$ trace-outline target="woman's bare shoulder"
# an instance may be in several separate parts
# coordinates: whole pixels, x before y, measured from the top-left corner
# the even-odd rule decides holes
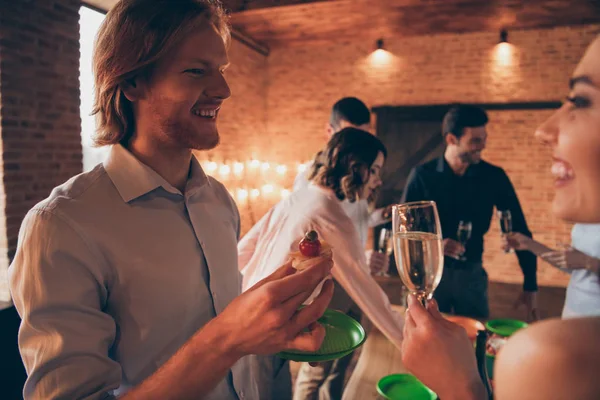
[[[511,399],[573,399],[590,400],[600,398],[600,376],[598,372],[600,364],[600,317],[596,318],[580,318],[563,320],[553,319],[537,323],[511,337],[499,354],[494,369],[496,398],[500,400]]]

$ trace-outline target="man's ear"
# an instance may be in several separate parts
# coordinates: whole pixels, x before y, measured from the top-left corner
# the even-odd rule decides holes
[[[459,144],[459,140],[454,134],[449,132],[450,133],[446,133],[445,137],[444,137],[446,145],[457,145]]]
[[[138,101],[143,95],[144,85],[141,78],[134,77],[134,78],[127,79],[120,83],[119,85],[125,96],[130,102]]]
[[[335,130],[333,127],[330,123],[326,123],[325,128],[325,136],[328,141],[335,132]]]

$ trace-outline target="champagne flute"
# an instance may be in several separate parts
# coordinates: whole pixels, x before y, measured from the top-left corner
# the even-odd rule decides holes
[[[499,210],[498,212],[498,216],[500,224],[501,232],[505,235],[512,233],[512,216],[510,210]],[[511,253],[515,251],[511,248],[512,249],[505,250],[505,253]]]
[[[441,279],[444,263],[441,227],[436,203],[432,201],[424,201],[393,205],[393,232],[394,252],[399,275],[409,291],[413,294],[425,305],[427,300],[431,298]]]
[[[471,236],[472,228],[472,223],[469,221],[460,221],[458,226],[457,235],[457,239],[465,248],[467,243]],[[458,256],[458,260],[462,261],[466,261],[466,257],[464,255]]]
[[[388,258],[391,256],[393,249],[391,242],[392,235],[392,231],[387,228],[381,228],[380,232],[378,244],[378,252],[386,254]],[[388,271],[384,271],[377,272],[377,276],[382,276],[389,277]]]

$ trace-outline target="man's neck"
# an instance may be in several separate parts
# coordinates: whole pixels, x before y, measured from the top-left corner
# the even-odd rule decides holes
[[[455,174],[459,176],[463,176],[470,165],[461,159],[459,155],[454,152],[449,148],[447,148],[444,154],[444,158],[451,168]]]
[[[191,149],[185,149],[169,147],[162,144],[141,139],[134,135],[127,148],[131,153],[143,163],[147,165],[162,177],[170,184],[183,193],[189,176],[191,159],[193,155]]]

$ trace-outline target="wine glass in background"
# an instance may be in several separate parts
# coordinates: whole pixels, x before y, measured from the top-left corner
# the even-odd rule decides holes
[[[443,251],[441,227],[436,203],[432,201],[424,201],[394,205],[392,216],[394,253],[399,275],[409,291],[415,295],[425,306],[427,300],[431,298],[441,279],[443,270]]]
[[[392,231],[387,228],[382,228],[380,231],[377,252],[385,254],[389,258],[391,255],[393,250],[393,246],[391,242],[392,236]],[[383,270],[377,272],[376,276],[382,276],[389,277],[389,274],[387,270]]]
[[[498,215],[501,231],[503,235],[507,235],[511,233],[512,233],[512,216],[510,210],[499,210]],[[511,253],[515,251],[511,248],[506,250],[505,249],[505,253]]]
[[[472,223],[469,221],[460,221],[458,227],[457,234],[457,238],[461,245],[466,248],[466,245],[471,236],[472,228]],[[466,256],[465,258],[464,254],[456,258],[461,261],[466,261]]]

